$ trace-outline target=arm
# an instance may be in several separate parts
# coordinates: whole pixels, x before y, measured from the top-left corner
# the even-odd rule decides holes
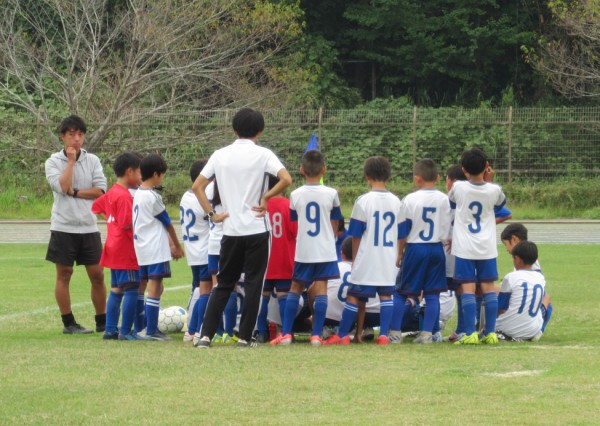
[[[200,173],[192,186],[192,189],[202,208],[207,214],[213,211],[213,208],[205,193],[206,188],[210,182],[206,177],[201,174]],[[226,219],[229,215],[228,213],[224,212],[220,214],[216,213],[210,218],[213,223],[219,223]]]
[[[166,226],[169,237],[171,249],[171,253],[174,259],[178,259],[183,257],[184,253],[182,248],[179,242],[174,228],[172,224]]]
[[[356,333],[353,340],[358,343],[362,343],[363,341],[362,335],[364,330],[364,322],[366,314],[366,302],[359,301],[358,305],[358,309],[357,324]]]
[[[402,238],[404,239],[398,240],[398,254],[397,256],[396,267],[401,267],[403,256],[406,246],[407,242],[406,238]]]

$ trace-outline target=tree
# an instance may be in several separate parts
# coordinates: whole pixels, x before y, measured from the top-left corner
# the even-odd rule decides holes
[[[554,88],[568,98],[577,98],[600,99],[600,3],[596,0],[583,0],[571,2],[558,0],[550,3],[554,19],[554,31],[550,32],[541,40],[539,53],[525,48],[524,49],[535,69],[547,77]]]
[[[252,104],[284,103],[289,92],[286,77],[285,56],[293,40],[301,32],[299,8],[294,4],[274,4],[268,1],[204,0],[2,0],[0,7],[0,102],[28,112],[54,136],[53,121],[56,115],[77,114],[98,125],[87,137],[87,145],[97,150],[115,127],[138,122],[151,114],[187,108],[210,109]]]

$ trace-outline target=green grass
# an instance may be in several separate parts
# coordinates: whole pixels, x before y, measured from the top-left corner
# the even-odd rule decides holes
[[[368,344],[339,347],[312,348],[304,342],[288,347],[262,346],[253,350],[219,346],[203,351],[181,343],[179,334],[174,342],[127,342],[103,341],[99,335],[67,336],[60,334],[61,326],[53,294],[54,266],[44,260],[46,245],[4,245],[0,246],[0,348],[0,424],[107,424],[336,424],[599,424],[598,399],[600,392],[600,298],[597,268],[600,246],[540,245],[540,257],[555,309],[549,328],[540,343],[502,343],[496,347],[457,347],[447,344],[425,346],[406,345],[383,347]],[[173,262],[173,278],[168,280],[162,306],[186,305],[189,292],[190,272],[185,262]],[[93,310],[89,301],[89,285],[81,268],[76,269],[71,286],[75,315],[83,325],[93,325]],[[510,271],[509,256],[501,249],[499,263],[501,272]]]

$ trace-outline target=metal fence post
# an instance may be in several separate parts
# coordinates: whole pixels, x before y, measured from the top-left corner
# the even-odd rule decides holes
[[[322,138],[322,126],[323,112],[323,108],[324,107],[320,106],[318,112],[318,141],[320,149],[323,153],[324,149],[324,146]]]
[[[509,105],[508,116],[508,184],[512,183],[512,155],[513,133],[513,107]]]
[[[413,170],[415,166],[417,159],[417,106],[414,106],[413,109],[412,135],[412,160]]]

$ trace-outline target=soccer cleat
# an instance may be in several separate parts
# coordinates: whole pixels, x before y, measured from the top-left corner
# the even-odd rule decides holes
[[[147,340],[133,331],[132,331],[128,334],[123,334],[119,333],[118,336],[118,340],[121,341],[132,341]]]
[[[433,343],[433,337],[432,333],[426,332],[422,332],[414,339],[413,343],[420,344],[428,344]]]
[[[477,345],[480,343],[479,338],[477,332],[475,332],[467,336],[466,334],[459,340],[454,342],[455,345]]]
[[[222,335],[222,343],[225,344],[229,345],[237,343],[239,339],[238,337],[234,335],[230,335],[226,333]]]
[[[324,325],[322,335],[325,340],[331,336],[331,335],[336,334],[336,327]]]
[[[314,335],[310,337],[310,342],[311,346],[322,346],[323,344],[323,340],[320,336]]]
[[[461,332],[462,333],[451,332],[453,333],[444,340],[448,340],[446,341],[453,343],[458,341],[463,337],[465,336],[465,333]]]
[[[322,343],[325,345],[350,345],[351,341],[349,336],[341,337],[338,336],[340,335],[334,334],[327,339]]]
[[[146,335],[144,340],[148,340],[165,341],[171,341],[172,339],[161,332],[157,330],[157,331],[151,334]]]
[[[259,346],[256,340],[254,339],[249,340],[251,341],[245,341],[237,339],[236,342],[236,348],[252,348],[257,347]]]
[[[499,339],[498,338],[495,332],[492,332],[488,334],[481,339],[481,343],[485,344],[494,345],[498,344]]]
[[[256,338],[257,342],[260,343],[268,343],[269,341],[269,336],[265,334],[258,334]]]
[[[283,335],[283,334],[270,341],[270,344],[275,345],[289,345],[292,343],[293,337],[291,334],[287,334]]]
[[[440,331],[438,331],[432,335],[432,341],[435,343],[439,343],[443,342],[443,338]]]
[[[389,337],[385,335],[381,335],[377,338],[376,343],[378,345],[389,345],[390,343]]]
[[[373,328],[369,327],[368,327],[363,330],[363,334],[362,335],[363,341],[371,341],[375,339],[375,332]]]
[[[86,328],[76,323],[74,323],[70,325],[63,328],[62,332],[64,333],[62,334],[91,334],[92,330]]]
[[[392,334],[388,335],[388,339],[390,344],[401,344],[403,340],[403,336],[401,332],[400,334]]]
[[[191,334],[187,331],[186,331],[183,336],[183,341],[184,343],[189,342],[193,342],[194,338],[194,337],[199,336],[199,333]]]
[[[106,325],[104,324],[99,324],[101,325],[96,325],[95,331],[98,332],[104,332],[106,328]]]
[[[105,331],[102,336],[103,339],[106,340],[117,340],[119,336],[119,334],[118,332],[110,333],[112,332],[107,332]]]
[[[208,337],[198,338],[197,343],[195,340],[194,342],[194,346],[200,349],[205,348],[209,348],[211,344],[211,340]]]
[[[541,331],[539,332],[532,338],[531,339],[532,342],[538,342],[541,338],[543,336],[543,332]]]
[[[212,343],[216,344],[220,344],[223,343],[223,336],[219,334],[215,334],[212,340]]]

